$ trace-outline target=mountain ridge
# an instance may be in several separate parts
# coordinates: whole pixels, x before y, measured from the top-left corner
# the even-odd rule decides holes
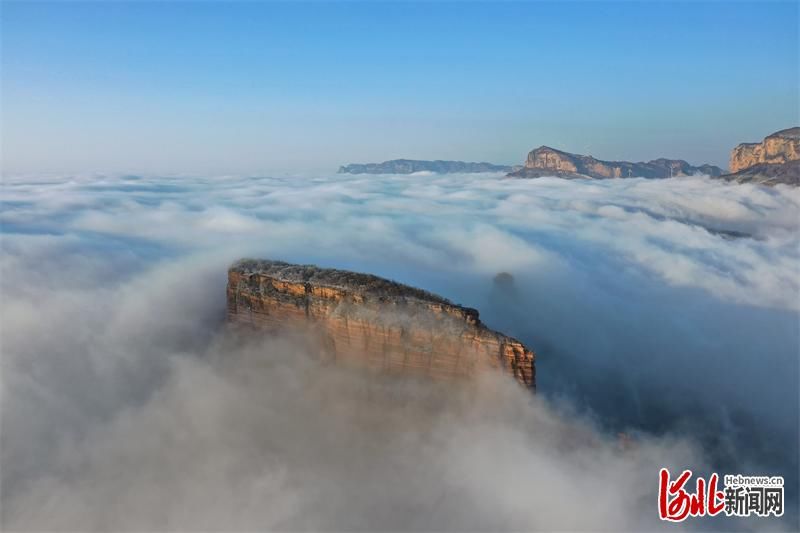
[[[447,160],[427,160],[396,159],[378,163],[353,163],[339,167],[338,173],[357,174],[408,174],[425,171],[445,174],[450,173],[508,172],[512,171],[513,167],[508,165],[497,165],[485,162],[470,162]]]
[[[683,160],[660,158],[645,162],[611,161],[600,160],[592,156],[571,153],[543,145],[529,152],[523,168],[511,172],[506,176],[516,178],[534,178],[550,176],[574,179],[603,179],[640,177],[658,179],[699,174],[718,176],[724,173],[722,169],[713,165],[704,164],[699,166],[694,166]]]

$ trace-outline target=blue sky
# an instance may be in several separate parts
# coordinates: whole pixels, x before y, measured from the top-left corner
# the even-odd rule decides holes
[[[71,172],[255,173],[335,170],[339,164],[405,157],[521,162],[529,149],[544,144],[605,159],[643,160],[663,156],[726,165],[729,151],[737,142],[752,141],[798,122],[798,2],[588,2],[428,3],[162,2],[58,3],[2,2],[2,115],[3,169],[4,173]]]

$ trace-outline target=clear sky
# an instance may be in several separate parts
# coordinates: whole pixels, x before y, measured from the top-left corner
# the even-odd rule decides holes
[[[270,2],[55,2],[2,2],[2,153],[4,173],[83,172],[198,173],[205,174],[335,170],[340,164],[399,158],[484,160],[500,163],[520,163],[531,148],[544,144],[605,159],[644,160],[661,156],[726,165],[730,149],[739,142],[753,141],[798,122],[798,2],[506,2],[502,3]]]

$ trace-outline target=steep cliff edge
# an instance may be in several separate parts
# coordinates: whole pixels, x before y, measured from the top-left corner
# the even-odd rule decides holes
[[[732,150],[730,162],[730,170],[732,174],[759,164],[781,164],[800,159],[800,127],[794,127],[776,132],[768,136],[760,143],[741,143]]]
[[[524,167],[508,174],[509,177],[532,178],[551,176],[570,178],[583,178],[600,179],[638,177],[651,178],[664,178],[702,174],[719,177],[723,172],[721,168],[711,165],[692,166],[685,161],[661,158],[646,162],[635,163],[624,161],[603,161],[590,156],[568,153],[545,146],[542,146],[531,151],[528,155]]]
[[[227,302],[228,323],[270,332],[298,330],[320,348],[324,359],[396,374],[418,375],[445,380],[472,377],[483,368],[499,368],[510,374],[525,387],[535,388],[534,353],[514,339],[483,326],[476,310],[457,305],[431,293],[371,275],[274,261],[245,259],[234,264],[228,271]]]
[[[764,185],[772,185],[781,184],[800,185],[800,127],[794,127],[776,132],[768,136],[760,143],[741,143],[732,150],[730,162],[730,173],[721,176],[722,179],[743,183],[758,183]]]

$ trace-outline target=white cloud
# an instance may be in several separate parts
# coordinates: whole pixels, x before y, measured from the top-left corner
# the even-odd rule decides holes
[[[706,179],[571,181],[557,179],[513,180],[491,175],[424,175],[406,176],[163,178],[70,177],[45,181],[4,178],[0,270],[3,370],[2,484],[4,525],[30,529],[363,528],[458,529],[637,529],[658,527],[650,507],[657,465],[713,464],[793,476],[796,472],[797,393],[799,282],[798,189],[734,185]],[[473,397],[458,394],[432,419],[420,399],[395,405],[390,399],[409,392],[401,383],[373,384],[374,409],[358,394],[371,386],[337,370],[308,372],[291,343],[279,340],[266,347],[238,346],[216,336],[224,310],[225,266],[244,254],[368,271],[420,286],[479,309],[489,324],[521,338],[538,351],[540,398],[531,403],[516,390],[485,381]],[[614,434],[621,429],[637,436],[637,453],[621,453]],[[515,290],[506,293],[492,287],[491,278],[502,270],[515,275]],[[557,407],[562,401],[576,411],[566,414]],[[570,497],[584,508],[562,507]],[[436,393],[419,384],[422,398]]]

